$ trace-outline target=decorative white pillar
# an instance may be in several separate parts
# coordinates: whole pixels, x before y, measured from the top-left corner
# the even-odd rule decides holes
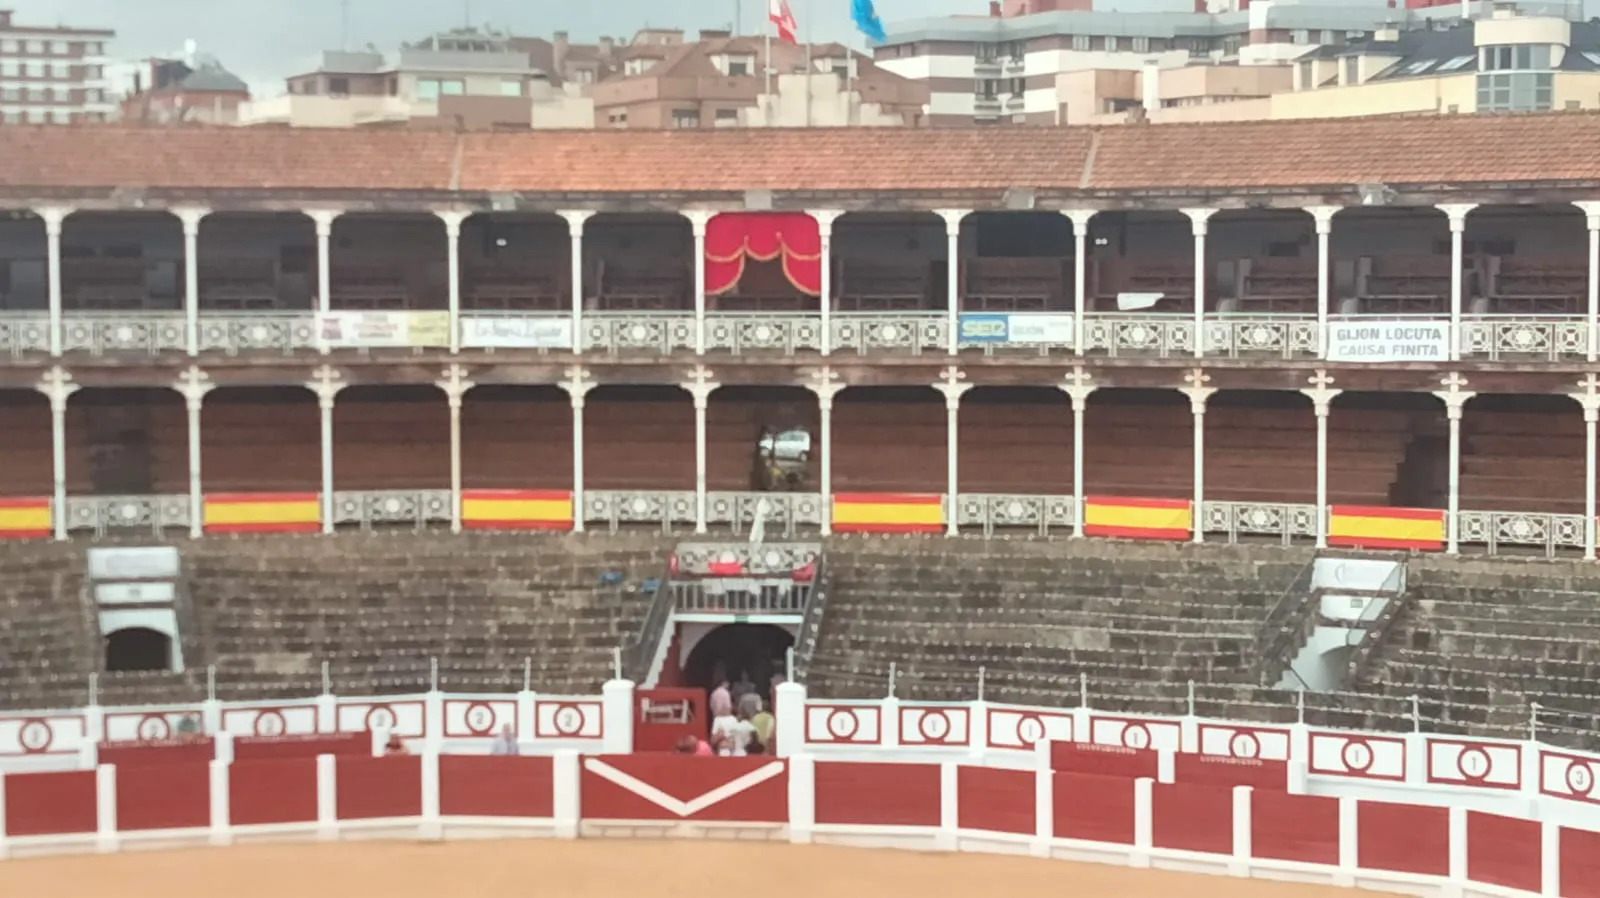
[[[188,207],[172,210],[182,224],[184,238],[186,342],[187,353],[192,357],[198,355],[199,341],[199,295],[198,240],[201,221],[211,212],[208,208]]]
[[[331,238],[333,223],[342,213],[338,210],[324,209],[308,210],[306,214],[314,221],[317,244],[317,314],[326,314],[331,311]],[[320,351],[325,355],[331,350],[319,337],[318,342],[322,344]],[[325,522],[324,527],[331,527],[331,522]]]
[[[1328,501],[1328,418],[1331,411],[1331,403],[1343,390],[1330,388],[1335,379],[1319,368],[1312,377],[1308,378],[1309,388],[1303,388],[1299,391],[1311,400],[1316,421],[1316,548],[1326,548],[1328,544],[1328,524],[1330,515]]]
[[[1600,201],[1581,201],[1573,204],[1585,213],[1588,236],[1588,271],[1586,312],[1588,333],[1586,358],[1590,362],[1600,361]]]
[[[334,491],[334,421],[333,414],[337,395],[346,385],[341,371],[323,364],[317,368],[307,386],[318,398],[320,413],[321,503],[322,533],[332,533],[334,529],[335,514]]]
[[[1081,357],[1086,354],[1085,337],[1085,317],[1089,306],[1088,287],[1088,234],[1090,222],[1097,210],[1063,210],[1061,214],[1071,219],[1074,242],[1074,349],[1077,356]]]
[[[834,222],[845,213],[841,210],[814,210],[809,213],[818,224],[820,241],[820,267],[819,286],[820,335],[821,355],[826,356],[831,354],[832,342],[832,306],[833,298],[831,242],[831,235]]]
[[[1187,385],[1179,390],[1190,400],[1193,419],[1193,493],[1191,519],[1192,523],[1192,541],[1197,544],[1204,542],[1204,469],[1205,413],[1208,399],[1217,392],[1217,388],[1206,386],[1211,378],[1198,368],[1192,370],[1183,377]]]
[[[961,223],[970,210],[945,209],[935,211],[946,223],[947,247],[947,325],[948,333],[947,346],[949,354],[955,355],[959,348],[959,321],[961,309],[961,282],[960,243]]]
[[[1072,538],[1083,537],[1086,499],[1084,481],[1084,462],[1085,416],[1089,396],[1098,388],[1092,382],[1092,376],[1081,366],[1075,366],[1064,378],[1064,383],[1056,386],[1069,396],[1073,421],[1073,525]]]
[[[1477,204],[1442,204],[1436,207],[1447,215],[1451,237],[1451,275],[1449,356],[1452,361],[1460,359],[1462,313],[1464,302],[1464,233],[1467,216]]]
[[[690,379],[681,386],[690,393],[694,403],[696,456],[695,460],[696,534],[707,533],[707,413],[710,394],[721,385],[712,379],[714,374],[703,365],[698,365],[690,372]]]
[[[951,365],[942,370],[941,380],[932,386],[944,396],[947,413],[947,468],[945,510],[947,535],[954,536],[958,534],[959,508],[958,500],[959,480],[959,411],[961,397],[974,386],[964,382],[966,375],[958,367]]]
[[[1220,210],[1212,208],[1188,208],[1181,210],[1190,219],[1193,239],[1194,268],[1193,355],[1197,358],[1204,356],[1206,337],[1204,330],[1205,309],[1210,277],[1207,261],[1206,239],[1209,219]]]
[[[592,210],[564,210],[557,213],[568,223],[570,243],[572,353],[581,354],[583,350],[584,268],[584,231],[587,220],[597,213]],[[581,531],[581,523],[575,504],[575,528]],[[574,410],[581,415],[581,397],[577,398],[578,404]]]
[[[1448,489],[1446,531],[1446,553],[1457,554],[1459,550],[1460,478],[1461,466],[1461,419],[1465,404],[1477,394],[1461,389],[1467,385],[1467,380],[1457,372],[1452,372],[1439,380],[1446,389],[1433,392],[1445,405],[1448,422],[1449,443],[1448,454]]]
[[[59,365],[46,370],[37,388],[50,400],[52,431],[52,509],[51,516],[54,538],[60,541],[68,538],[68,526],[66,492],[66,448],[65,421],[68,399],[81,388],[72,382],[72,376]]]
[[[434,214],[444,223],[447,240],[447,287],[450,343],[450,353],[460,352],[461,284],[460,237],[462,223],[473,214],[469,211],[455,210],[435,210]]]
[[[475,383],[468,378],[466,368],[458,364],[451,364],[444,369],[443,376],[434,383],[446,394],[449,407],[450,490],[451,500],[451,531],[458,534],[462,528],[462,485],[463,479],[461,410],[465,393],[474,387]]]
[[[215,387],[208,375],[197,367],[191,366],[180,374],[176,388],[185,401],[187,413],[187,437],[189,478],[190,538],[199,538],[203,533],[204,513],[202,470],[201,416],[204,397]]]
[[[1307,206],[1306,211],[1314,218],[1317,247],[1317,325],[1318,357],[1324,357],[1328,343],[1328,325],[1331,308],[1331,233],[1334,215],[1342,208],[1340,206]]]
[[[50,355],[59,358],[63,349],[63,324],[62,258],[61,243],[64,220],[75,210],[65,207],[45,207],[33,210],[42,220],[45,226],[47,242],[48,323]]]
[[[679,213],[690,221],[693,239],[694,273],[693,277],[695,336],[695,349],[697,355],[704,355],[707,344],[706,317],[707,313],[705,243],[708,222],[717,213],[709,210],[690,210]]]
[[[837,373],[825,365],[812,373],[810,382],[805,386],[818,396],[819,415],[818,460],[821,521],[821,533],[825,536],[831,534],[832,508],[832,411],[837,394],[846,388]]]
[[[583,532],[585,515],[584,490],[585,477],[584,472],[584,414],[587,394],[598,385],[586,369],[576,365],[566,368],[566,379],[556,384],[569,395],[572,408],[572,452],[572,493],[571,498],[574,532]]]
[[[1569,395],[1580,404],[1584,415],[1586,440],[1585,457],[1585,511],[1584,548],[1586,560],[1596,560],[1597,473],[1596,464],[1597,444],[1597,424],[1600,420],[1600,378],[1591,372],[1577,383],[1584,391]]]

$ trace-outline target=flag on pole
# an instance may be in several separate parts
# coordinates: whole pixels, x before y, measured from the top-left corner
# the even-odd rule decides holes
[[[793,45],[798,43],[797,38],[798,27],[795,19],[786,0],[769,0],[769,21],[773,26],[777,36],[780,41]]]
[[[883,26],[875,10],[872,0],[852,0],[851,16],[854,26],[869,40],[880,44],[887,42],[887,36]]]

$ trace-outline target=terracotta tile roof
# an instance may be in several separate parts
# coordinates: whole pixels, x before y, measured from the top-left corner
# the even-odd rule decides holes
[[[1532,116],[1458,116],[1060,129],[774,129],[679,131],[555,131],[485,134],[407,131],[0,126],[0,187],[19,194],[31,188],[98,190],[116,188],[447,191],[588,192],[599,193],[743,191],[991,190],[1016,187],[1075,190],[1278,188],[1337,186],[1381,182],[1389,185],[1600,180],[1600,113],[1558,113]]]

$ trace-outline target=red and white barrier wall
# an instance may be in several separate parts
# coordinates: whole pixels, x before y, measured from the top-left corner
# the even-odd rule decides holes
[[[1600,897],[1600,833],[1546,821],[1447,807],[1290,793],[1281,767],[1217,757],[1179,756],[1169,783],[1155,780],[1152,751],[1042,742],[1025,769],[946,760],[877,762],[814,757],[701,758],[664,754],[495,757],[435,754],[394,757],[352,755],[142,764],[137,758],[87,771],[13,773],[0,777],[0,855],[13,856],[66,851],[108,852],[132,845],[228,844],[262,837],[324,839],[367,837],[455,838],[503,835],[586,836],[691,835],[1013,853],[1428,893]]]

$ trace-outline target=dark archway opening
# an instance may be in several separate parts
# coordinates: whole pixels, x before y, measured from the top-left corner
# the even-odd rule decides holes
[[[774,674],[786,674],[786,653],[794,644],[794,634],[780,625],[735,623],[714,628],[694,646],[684,664],[682,682],[684,686],[711,690],[724,675],[732,685],[746,676],[770,707]]]
[[[172,667],[172,642],[169,636],[156,630],[139,627],[132,627],[115,631],[105,636],[105,670],[109,672],[126,671],[170,671]]]

